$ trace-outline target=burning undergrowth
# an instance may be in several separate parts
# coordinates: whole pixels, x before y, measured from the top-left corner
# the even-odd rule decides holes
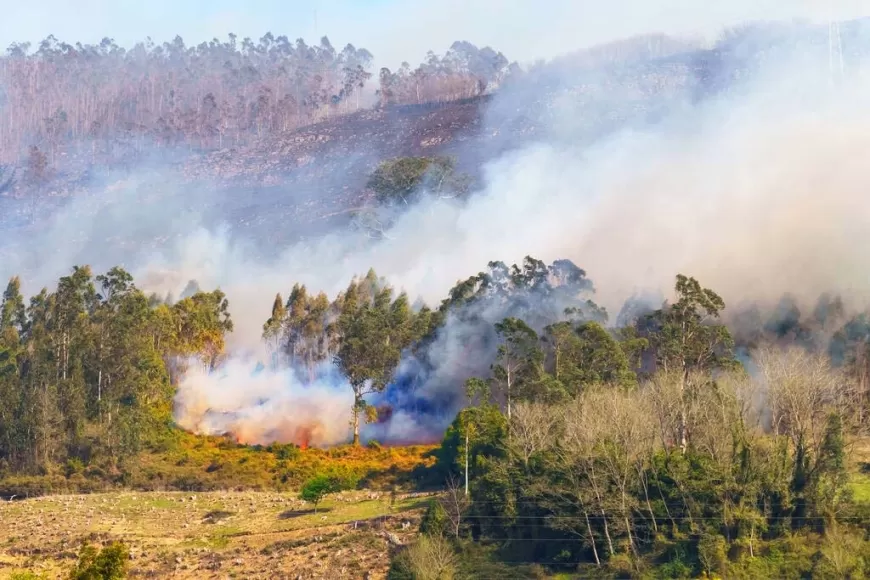
[[[216,371],[210,372],[195,364],[184,376],[175,401],[175,419],[180,426],[191,431],[216,435],[228,434],[240,442],[250,444],[268,444],[276,441],[293,443],[302,446],[326,446],[343,442],[346,438],[352,398],[344,380],[331,364],[319,365],[313,381],[301,378],[295,369],[264,368],[261,362],[249,359],[230,359]]]

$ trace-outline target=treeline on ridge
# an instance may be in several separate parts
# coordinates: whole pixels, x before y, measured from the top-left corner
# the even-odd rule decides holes
[[[78,155],[97,163],[124,159],[149,145],[205,150],[241,146],[272,133],[291,130],[366,107],[365,90],[371,77],[372,53],[349,43],[338,51],[325,35],[316,46],[267,33],[257,41],[230,34],[226,41],[215,40],[188,47],[181,37],[159,45],[147,40],[125,50],[108,37],[96,45],[63,42],[50,35],[31,50],[30,43],[13,43],[0,60],[0,105],[4,112],[0,143],[0,164],[18,164],[33,146],[46,156],[49,167],[55,167],[61,155]],[[406,62],[394,73],[381,68],[376,93],[381,104],[422,103],[471,97],[493,89],[512,69],[503,54],[486,47],[481,49],[466,41],[457,41],[442,57],[430,51],[425,62],[413,70]]]

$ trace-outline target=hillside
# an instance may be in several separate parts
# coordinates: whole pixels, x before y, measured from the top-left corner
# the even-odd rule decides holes
[[[854,152],[870,148],[865,96],[870,47],[861,22],[842,23],[840,59],[833,59],[834,27],[768,23],[729,30],[710,46],[654,35],[621,41],[521,68],[493,49],[458,41],[445,53],[374,76],[367,50],[289,42],[284,36],[187,46],[179,39],[161,46],[71,45],[49,38],[35,51],[15,44],[0,64],[0,262],[9,275],[0,303],[0,519],[0,576],[21,570],[77,580],[124,577],[453,578],[860,578],[870,576],[870,475],[867,419],[870,407],[870,261],[850,237],[870,229],[866,172]]]
[[[331,578],[376,580],[385,578],[393,552],[415,539],[427,497],[399,495],[391,500],[388,494],[345,493],[326,500],[315,515],[310,505],[285,492],[223,492],[215,493],[132,492],[75,496],[62,495],[10,503],[0,503],[0,518],[4,523],[0,535],[0,578],[7,578],[13,571],[25,569],[59,578],[74,564],[82,539],[95,543],[123,540],[130,549],[130,576],[185,579],[238,578],[262,579]]]

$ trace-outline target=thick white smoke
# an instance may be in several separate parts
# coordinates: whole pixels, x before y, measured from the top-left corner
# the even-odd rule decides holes
[[[484,167],[482,187],[464,204],[448,200],[426,200],[400,217],[383,240],[374,241],[358,233],[339,231],[278,251],[274,259],[264,259],[253,245],[231,238],[227,230],[208,229],[195,211],[209,201],[209,191],[179,191],[170,205],[146,206],[147,192],[134,180],[112,193],[113,207],[81,199],[56,216],[47,234],[21,241],[3,261],[10,274],[25,273],[19,266],[31,252],[43,264],[36,281],[48,282],[86,255],[111,265],[136,252],[147,255],[147,266],[134,267],[137,283],[146,290],[177,295],[194,278],[204,290],[219,286],[228,296],[236,329],[229,338],[231,357],[218,376],[189,372],[179,386],[175,416],[184,427],[207,432],[231,431],[247,441],[301,440],[327,445],[347,438],[351,397],[349,388],[327,363],[310,385],[291,370],[252,373],[258,355],[265,363],[260,335],[276,292],[286,296],[296,281],[333,296],[354,276],[373,268],[395,286],[435,307],[457,281],[481,271],[491,259],[515,264],[528,254],[547,262],[566,257],[588,272],[598,291],[595,299],[614,315],[627,297],[644,290],[669,295],[675,274],[690,274],[722,294],[728,303],[775,300],[786,291],[810,301],[826,290],[864,304],[870,296],[870,255],[859,241],[870,225],[870,168],[870,114],[867,70],[849,68],[846,82],[830,86],[826,59],[795,57],[775,62],[751,83],[736,85],[730,93],[692,105],[687,97],[660,122],[623,130],[590,144],[584,131],[589,117],[614,115],[606,100],[592,110],[575,104],[579,97],[570,93],[555,101],[554,126],[546,128],[540,141],[496,158]],[[172,236],[171,251],[161,253],[104,244],[112,229],[143,230],[143,236]],[[369,426],[369,434],[404,441],[422,427],[414,414],[396,414],[387,425]],[[438,377],[457,376],[460,356],[447,331],[444,342],[431,352]],[[515,111],[522,106],[509,91],[497,96],[491,110]],[[435,398],[439,390],[429,384],[421,393]],[[613,102],[630,103],[632,95],[615,95]]]
[[[344,232],[286,249],[276,261],[260,262],[221,235],[202,230],[185,239],[170,263],[179,276],[174,285],[195,277],[203,287],[221,286],[229,295],[236,324],[234,348],[254,347],[276,292],[286,293],[295,281],[333,294],[371,266],[398,288],[435,306],[457,280],[481,271],[491,259],[518,263],[527,254],[548,262],[567,257],[586,270],[599,291],[595,299],[614,314],[627,297],[641,290],[669,293],[675,273],[691,274],[721,293],[728,302],[775,300],[785,292],[810,300],[829,290],[863,302],[870,296],[870,256],[858,241],[870,225],[869,170],[870,112],[865,105],[868,93],[859,71],[853,71],[848,85],[833,91],[792,62],[771,69],[769,76],[742,94],[723,97],[692,108],[657,125],[621,132],[591,146],[541,142],[506,155],[485,166],[483,187],[466,205],[438,199],[424,202],[399,218],[385,240],[376,241]],[[205,408],[234,410],[233,418],[211,419],[210,430],[237,428],[247,420],[256,425],[303,425],[310,421],[334,422],[337,409],[350,407],[349,388],[301,390],[289,372],[270,375],[268,381],[250,376],[250,365],[231,363],[223,380],[188,375],[179,387],[178,401],[189,416],[191,397]],[[404,441],[421,426],[412,414],[402,413],[369,432]],[[440,363],[447,367],[457,360],[447,343]]]
[[[276,441],[291,442],[301,445],[325,446],[344,442],[348,437],[353,398],[349,387],[331,365],[323,365],[317,370],[315,380],[302,382],[293,372],[262,368],[255,369],[256,361],[239,357],[232,359],[218,371],[209,373],[196,364],[187,372],[175,400],[175,419],[181,427],[197,432],[218,435],[230,432],[241,442],[253,444],[268,444]]]

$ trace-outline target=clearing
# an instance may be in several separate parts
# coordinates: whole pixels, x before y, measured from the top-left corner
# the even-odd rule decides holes
[[[130,577],[175,578],[385,578],[394,546],[413,540],[428,499],[424,494],[399,494],[392,497],[389,493],[358,491],[334,494],[319,505],[316,515],[311,505],[299,500],[295,493],[267,492],[129,492],[51,496],[0,503],[0,578],[6,578],[18,571],[28,570],[59,579],[74,565],[80,545],[86,539],[98,544],[121,540],[131,549]]]

